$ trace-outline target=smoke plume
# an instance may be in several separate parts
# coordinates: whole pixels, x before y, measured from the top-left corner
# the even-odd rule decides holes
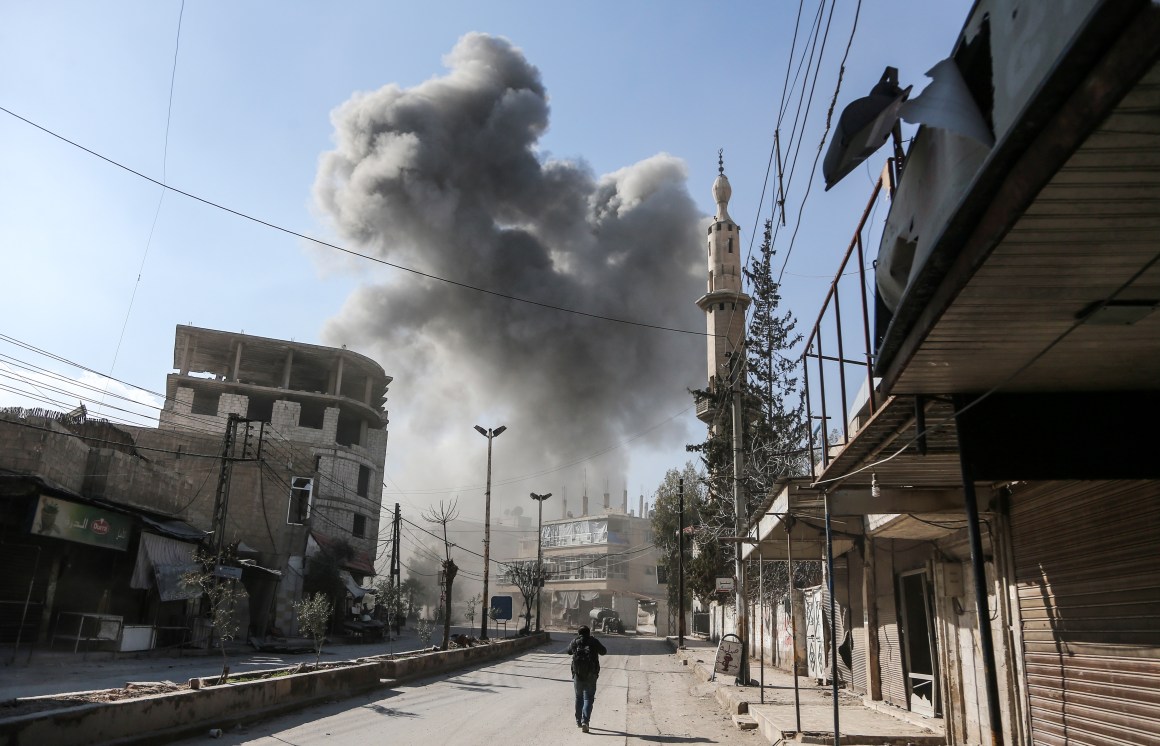
[[[315,188],[315,200],[345,240],[386,260],[458,282],[589,313],[690,330],[704,329],[704,320],[693,302],[704,287],[702,232],[705,223],[688,195],[684,162],[663,153],[597,178],[584,163],[541,157],[537,143],[549,126],[548,96],[538,70],[506,39],[475,33],[463,37],[444,60],[448,73],[408,89],[393,84],[355,95],[332,113],[335,147],[321,156]],[[579,508],[581,465],[513,484],[511,478],[545,471],[612,446],[655,425],[691,403],[686,389],[704,384],[704,338],[608,322],[497,297],[391,269],[360,286],[323,332],[328,344],[345,344],[378,360],[394,378],[388,404],[391,418],[387,474],[400,488],[474,485],[459,503],[470,514],[483,478],[486,443],[471,426],[510,428],[495,442],[495,499],[521,505],[531,491],[546,492],[567,483],[571,507]],[[618,496],[629,464],[625,448],[586,465],[592,496],[603,492],[606,479]],[[688,433],[663,428],[635,442],[673,450],[675,467],[683,464]],[[550,500],[544,517],[557,518]]]

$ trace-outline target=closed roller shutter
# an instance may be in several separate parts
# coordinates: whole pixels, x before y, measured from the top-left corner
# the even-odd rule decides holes
[[[1032,737],[1034,744],[1109,745],[1160,744],[1160,484],[1139,482],[1041,483],[1013,492],[1011,530],[1026,669]]]

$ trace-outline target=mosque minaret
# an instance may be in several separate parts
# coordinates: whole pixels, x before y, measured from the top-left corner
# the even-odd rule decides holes
[[[712,186],[712,194],[717,207],[714,221],[708,226],[707,245],[707,261],[708,271],[707,292],[697,300],[698,307],[705,313],[707,328],[707,379],[709,390],[729,384],[727,365],[732,352],[740,351],[744,338],[746,315],[751,299],[742,289],[740,228],[728,214],[728,205],[733,189],[724,173],[723,158],[719,152],[719,174]],[[707,423],[713,418],[713,413],[708,406],[698,405],[698,417]]]

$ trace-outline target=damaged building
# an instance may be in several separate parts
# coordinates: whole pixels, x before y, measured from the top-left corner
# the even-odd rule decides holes
[[[241,609],[243,635],[296,635],[293,603],[301,598],[312,557],[337,568],[353,605],[376,570],[382,478],[387,443],[385,400],[390,378],[377,363],[353,351],[178,325],[174,342],[174,372],[167,377],[164,403],[156,429],[91,420],[82,409],[74,413],[10,410],[0,414],[0,557],[11,570],[0,583],[0,636],[6,645],[109,643],[126,650],[173,646],[205,640],[207,621],[199,616],[197,596],[180,581],[197,554],[227,548],[233,576],[240,579],[248,600]]]

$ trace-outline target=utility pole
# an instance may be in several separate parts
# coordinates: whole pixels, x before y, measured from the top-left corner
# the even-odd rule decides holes
[[[685,585],[684,552],[685,529],[684,522],[684,481],[682,477],[679,482],[678,558],[678,573],[679,577],[678,586],[678,649],[684,649],[685,621]]]
[[[537,552],[536,581],[536,632],[542,631],[540,616],[541,610],[541,597],[544,580],[542,557],[542,514],[543,502],[552,496],[552,493],[541,494],[531,493],[530,497],[538,502],[538,523]]]
[[[215,565],[220,563],[225,545],[225,528],[228,506],[229,488],[232,471],[232,454],[239,415],[232,413],[228,414],[223,440],[221,461],[214,505],[212,527],[214,534],[214,553]]]
[[[389,610],[391,617],[388,622],[395,627],[396,637],[399,633],[400,629],[397,619],[401,605],[401,581],[399,545],[401,516],[400,505],[396,502],[393,520],[391,563],[390,569],[391,581],[395,589],[395,604],[396,608]]]
[[[742,435],[741,383],[744,373],[744,359],[740,347],[730,358],[732,397],[733,480],[735,519],[735,535],[740,538],[746,535],[746,514],[742,483],[743,448]],[[749,673],[746,576],[741,554],[741,546],[740,542],[735,545],[734,553],[735,587],[735,605],[737,634],[741,641],[741,659],[738,672],[739,683],[743,686],[748,686],[750,680]]]

